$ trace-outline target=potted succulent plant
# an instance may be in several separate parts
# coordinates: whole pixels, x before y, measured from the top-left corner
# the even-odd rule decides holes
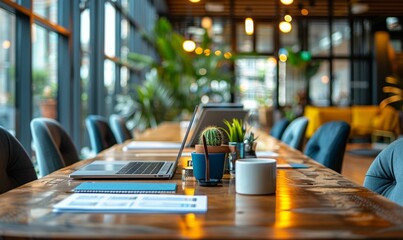
[[[244,143],[246,131],[245,127],[244,127],[242,119],[238,119],[234,118],[231,122],[225,119],[224,118],[224,123],[228,129],[222,128],[222,129],[227,136],[229,143],[230,146],[236,146],[237,158],[244,158],[245,156],[245,145]]]
[[[192,158],[194,175],[198,181],[200,185],[204,186],[208,186],[217,185],[221,180],[224,172],[224,168],[226,156],[226,154],[231,151],[228,145],[223,145],[224,137],[222,131],[218,127],[214,126],[209,126],[204,129],[201,134],[199,144],[196,144],[195,148],[195,152],[191,153]]]
[[[223,121],[226,126],[229,129],[222,128],[223,132],[227,135],[228,141],[229,146],[232,148],[232,152],[233,152],[228,159],[229,160],[227,165],[228,167],[228,171],[232,173],[235,173],[235,163],[236,159],[240,159],[245,158],[245,144],[244,142],[246,130],[245,130],[242,119],[238,119],[234,118],[231,122],[225,119]]]
[[[244,142],[245,144],[245,154],[249,156],[256,156],[256,152],[255,154],[257,142],[256,141],[258,137],[255,137],[254,132],[250,131],[250,132],[246,134]]]

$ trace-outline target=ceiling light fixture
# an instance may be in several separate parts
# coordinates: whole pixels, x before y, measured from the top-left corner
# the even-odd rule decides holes
[[[279,27],[280,31],[284,33],[288,33],[292,30],[292,26],[289,22],[285,21],[281,21],[279,25]]]
[[[247,35],[252,35],[254,32],[254,23],[252,18],[248,17],[246,18],[245,19],[245,31]]]
[[[252,18],[250,16],[251,10],[252,9],[248,8],[246,10],[247,14],[249,17],[246,17],[245,20],[245,31],[247,35],[252,35],[254,32],[254,22]]]
[[[301,8],[301,13],[303,16],[307,16],[309,13],[308,9],[304,8],[302,10]]]
[[[281,3],[285,5],[289,5],[293,3],[293,0],[281,0]]]
[[[196,47],[196,43],[192,40],[186,40],[184,41],[182,46],[185,51],[188,52],[192,52],[194,51]]]
[[[201,1],[199,0],[188,0],[193,3],[197,3]]]
[[[292,20],[292,16],[288,14],[287,13],[284,17],[284,20],[287,22],[291,22]]]

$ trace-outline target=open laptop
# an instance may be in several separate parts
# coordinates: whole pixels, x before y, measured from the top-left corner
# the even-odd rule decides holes
[[[76,179],[93,179],[97,178],[104,179],[110,178],[119,179],[160,179],[170,179],[174,176],[176,169],[184,148],[193,122],[198,108],[198,106],[196,106],[181,144],[177,157],[175,161],[159,161],[141,160],[119,161],[113,161],[97,160],[89,164],[70,174],[70,177]]]
[[[200,106],[195,118],[193,126],[191,130],[191,135],[186,147],[194,147],[198,143],[200,135],[203,129],[209,125],[213,125],[224,128],[227,128],[224,123],[224,119],[230,121],[234,118],[241,119],[245,122],[248,115],[248,110],[244,109],[242,104],[234,103],[223,103],[219,104],[209,104]]]

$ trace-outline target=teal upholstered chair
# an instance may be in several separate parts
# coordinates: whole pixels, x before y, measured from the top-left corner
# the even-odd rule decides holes
[[[32,162],[25,150],[17,139],[10,133],[2,127],[0,127],[0,190],[0,194],[22,185],[29,182],[38,179]]]
[[[134,138],[133,137],[131,133],[128,129],[126,125],[126,120],[121,116],[116,114],[112,114],[109,118],[109,121],[112,131],[113,132],[118,143],[122,143],[127,140],[130,139]]]
[[[40,176],[44,176],[57,170],[70,165],[79,161],[79,154],[70,136],[64,129],[60,123],[55,120],[47,118],[36,118],[31,121],[31,131],[33,138],[34,146],[38,163]]]
[[[91,147],[94,152],[98,153],[118,143],[106,118],[98,115],[89,115],[86,119],[86,125],[90,140]]]
[[[325,166],[339,173],[341,173],[342,166],[344,155],[350,132],[350,125],[343,121],[334,121],[323,124],[320,128],[318,128],[315,132],[311,138],[307,142],[304,152],[304,154],[315,160]]]
[[[286,119],[281,119],[275,123],[271,129],[269,134],[273,137],[279,140],[281,140],[281,138],[284,132],[288,125],[289,125],[290,121]]]
[[[281,141],[285,143],[291,147],[301,151],[304,143],[305,138],[305,134],[307,127],[308,123],[308,119],[304,117],[299,117],[295,119],[287,126],[281,138]]]
[[[364,186],[369,189],[380,194],[393,201],[403,206],[403,138],[401,138],[396,140],[386,147],[375,159],[370,166],[366,174],[364,181]]]

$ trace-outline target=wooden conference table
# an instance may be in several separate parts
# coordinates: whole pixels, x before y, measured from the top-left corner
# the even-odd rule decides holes
[[[291,149],[266,135],[259,133],[258,148],[279,152],[278,162],[293,162],[306,164],[310,168],[302,169],[279,169],[277,177],[277,191],[274,195],[250,196],[236,194],[234,185],[236,177],[226,175],[221,187],[202,187],[192,181],[182,181],[180,168],[172,181],[178,184],[177,194],[200,195],[208,195],[208,212],[201,214],[152,214],[136,213],[132,214],[92,213],[52,213],[52,205],[69,196],[69,191],[83,181],[73,180],[68,177],[69,173],[93,160],[89,159],[67,167],[29,184],[0,195],[0,233],[5,239],[20,238],[106,239],[121,238],[209,238],[213,239],[222,238],[256,238],[289,239],[304,238],[309,239],[322,238],[403,238],[403,207],[397,205],[307,158],[299,152]],[[96,158],[111,160],[118,159],[157,158],[161,157],[175,159],[175,153],[162,151],[136,152],[122,150],[123,143],[99,154]],[[158,128],[144,134],[141,139],[148,140],[172,137],[176,140],[180,140],[179,126],[170,124],[164,124]],[[186,153],[181,160],[185,162],[189,157]]]

